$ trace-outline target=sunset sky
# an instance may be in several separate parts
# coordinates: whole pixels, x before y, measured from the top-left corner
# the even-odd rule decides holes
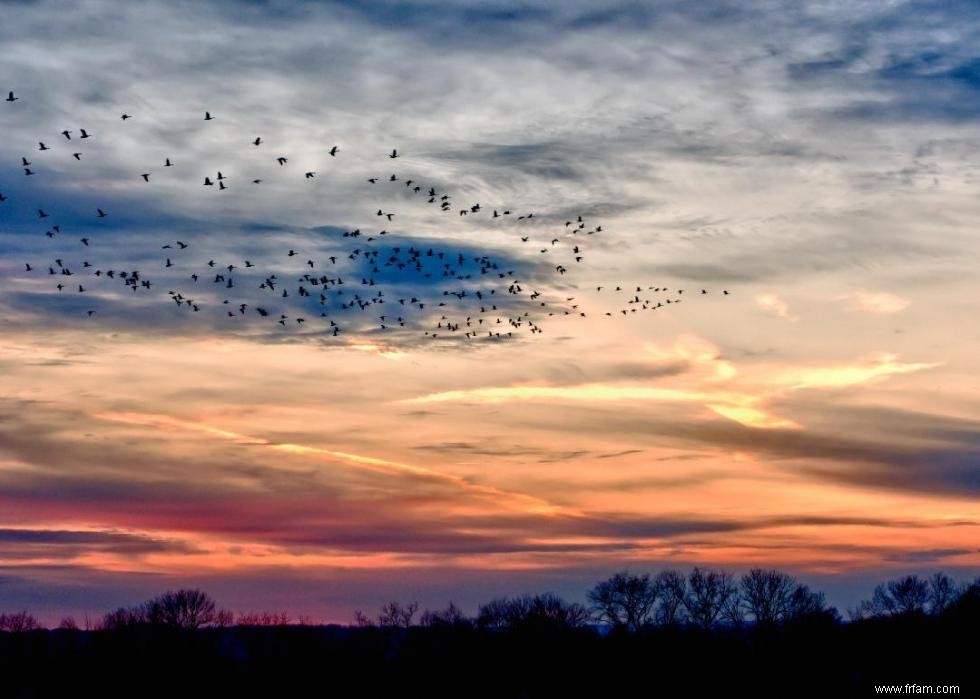
[[[47,621],[136,603],[169,587],[199,585],[233,610],[277,609],[342,623],[393,598],[439,607],[452,599],[469,611],[493,596],[550,590],[580,601],[593,582],[625,566],[637,572],[705,565],[740,572],[757,565],[787,568],[845,609],[890,575],[943,569],[961,581],[980,574],[980,52],[980,9],[975,2],[710,1],[689,3],[501,2],[42,2],[0,2],[0,97],[13,90],[19,100],[0,106],[0,330],[0,610],[28,608]],[[189,264],[166,270],[163,258],[240,264],[250,258],[288,278],[297,268],[284,251],[316,259],[377,243],[343,241],[339,230],[378,231],[378,207],[397,212],[384,246],[412,244],[498,260],[559,312],[506,342],[425,336],[420,328],[353,327],[336,338],[312,318],[301,329],[178,308],[165,292],[188,284]],[[86,294],[57,291],[47,270],[56,256],[93,265],[141,270],[157,284],[139,295],[85,276]],[[455,203],[535,213],[535,223],[443,215],[402,187],[365,182],[394,173],[452,193]],[[583,261],[561,276],[538,250],[580,215],[603,231],[584,240]],[[622,313],[636,286],[686,290],[682,305]],[[443,280],[433,278],[399,290],[442,300]],[[230,178],[226,193],[199,185],[219,168]],[[188,241],[188,258],[160,246]],[[44,237],[55,220],[65,232]]]

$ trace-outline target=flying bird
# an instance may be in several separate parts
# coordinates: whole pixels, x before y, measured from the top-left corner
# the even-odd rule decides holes
[[[267,322],[280,322],[283,328],[295,328],[303,324],[314,325],[318,316],[328,323],[334,337],[342,330],[332,318],[339,309],[352,314],[376,308],[390,299],[385,297],[386,267],[408,275],[416,275],[419,280],[441,277],[447,281],[458,280],[460,285],[455,289],[441,289],[442,296],[457,299],[433,300],[426,296],[397,299],[400,305],[416,308],[421,313],[419,322],[433,324],[424,336],[441,339],[457,331],[467,339],[481,337],[497,340],[505,340],[516,335],[519,329],[534,335],[543,332],[533,310],[538,309],[540,317],[562,316],[585,317],[577,305],[558,306],[559,301],[551,301],[538,290],[525,289],[514,270],[504,270],[492,256],[475,254],[466,255],[439,249],[397,245],[381,247],[380,240],[392,240],[387,230],[381,230],[363,236],[368,247],[334,251],[327,259],[334,266],[345,255],[364,270],[358,274],[360,285],[371,290],[370,294],[350,288],[351,281],[342,279],[337,266],[333,276],[313,273],[318,266],[314,259],[307,259],[302,269],[297,272],[297,283],[289,284],[272,274],[256,286],[248,282],[246,276],[235,279],[230,275],[237,269],[233,264],[218,264],[214,259],[206,262],[208,268],[223,267],[228,272],[215,275],[214,282],[229,290],[223,305],[238,306],[241,316],[251,306],[262,319],[268,317]],[[480,203],[461,207],[454,205],[450,192],[442,192],[403,173],[404,180],[394,173],[387,179],[391,182],[403,181],[408,192],[419,194],[430,204],[435,204],[443,214],[457,210],[460,216],[479,223],[486,218],[496,219],[509,216],[512,212],[498,204],[498,208],[484,208]],[[243,296],[250,288],[254,294],[270,293],[278,299],[318,298],[322,308],[295,316],[288,306],[262,308],[255,305],[254,297]],[[644,298],[643,288],[658,293],[667,289],[636,286],[636,293],[625,299],[626,309],[614,309],[625,317],[645,309],[655,310],[673,302],[666,297],[660,302]],[[564,238],[555,237],[541,241],[540,251],[564,259],[573,258],[576,264],[584,261],[589,251],[587,245],[569,245],[567,252],[561,244]],[[134,292],[151,288],[151,282],[136,272],[95,269],[90,273],[101,280],[121,280]],[[180,261],[188,265],[187,274],[196,284],[199,280],[195,267],[205,263],[201,259],[195,260],[191,246],[181,241],[171,242],[161,247],[170,252],[179,247],[182,256]],[[507,293],[532,303],[524,311],[498,312],[498,305],[486,303],[490,299],[497,299],[496,292]],[[602,226],[592,226],[588,231],[582,216],[566,216],[565,236],[583,231],[589,235],[602,231]],[[181,308],[206,313],[209,307],[186,297],[174,289],[169,295]],[[380,329],[389,331],[396,327],[406,327],[406,318],[380,315]],[[216,186],[221,191],[227,189],[227,177],[218,170],[215,178],[205,176],[203,186]],[[69,277],[72,273],[68,266],[73,261],[58,259],[55,267],[49,267],[49,274]],[[506,323],[511,326],[512,332],[489,332],[486,336],[476,330],[479,325],[485,328]],[[555,274],[572,276],[581,266],[566,267],[566,263],[553,265]],[[384,211],[390,202],[378,202],[377,215],[393,222],[394,213]],[[264,259],[250,256],[251,260],[244,260],[244,268],[250,270],[262,267]],[[360,229],[342,232],[343,239],[363,237]],[[89,247],[91,241],[88,237],[79,239],[82,245],[94,253],[98,246]],[[26,176],[35,174],[30,168],[31,163],[24,157],[22,161]],[[286,255],[291,266],[299,253],[290,248]],[[515,217],[521,222],[535,218],[532,212]],[[57,225],[44,234],[50,238],[61,232]],[[339,146],[334,145],[327,151],[332,158],[339,154]],[[275,159],[281,167],[288,163],[287,156],[280,156]],[[60,133],[71,141],[75,132],[66,129]],[[375,186],[383,178],[370,176],[366,181]],[[258,135],[251,142],[255,147],[266,143]],[[317,176],[317,171],[306,171],[303,178],[312,179]],[[165,268],[177,267],[169,256],[165,261]],[[151,171],[139,175],[147,184],[150,180]],[[86,260],[81,263],[84,269],[98,267]],[[36,209],[40,218],[50,217],[44,209]],[[77,129],[82,139],[91,135],[84,129]],[[258,184],[264,181],[256,172],[252,184]],[[458,302],[460,316],[453,317],[453,307]],[[392,160],[400,156],[395,148],[388,155]],[[165,158],[164,167],[175,166],[170,158]],[[375,322],[364,322],[363,328],[379,326]],[[530,235],[521,235],[521,243],[529,243]],[[97,209],[99,219],[108,216],[104,210]],[[46,143],[39,142],[39,150],[50,150]],[[211,113],[205,111],[205,120],[213,120]],[[35,269],[25,262],[25,271],[30,272]],[[436,307],[441,317],[429,315]],[[80,162],[82,152],[71,154]],[[465,304],[482,304],[471,310]],[[78,292],[86,291],[83,284],[78,284]],[[122,121],[132,117],[128,114],[122,114]],[[333,233],[317,231],[317,235],[329,235]],[[379,188],[373,191],[383,194],[386,190]],[[623,284],[617,290],[634,286]],[[728,289],[718,295],[729,296]],[[59,284],[59,291],[69,285]],[[7,198],[0,194],[0,203]],[[303,263],[300,256],[295,264]],[[600,286],[595,289],[601,291],[606,287]],[[292,301],[280,301],[286,305]]]

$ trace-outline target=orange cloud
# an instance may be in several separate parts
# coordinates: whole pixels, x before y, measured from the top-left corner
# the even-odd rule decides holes
[[[940,363],[925,363],[917,362],[907,363],[898,361],[897,355],[889,353],[878,353],[861,362],[854,364],[841,364],[811,367],[792,368],[780,374],[776,379],[776,383],[788,386],[793,389],[820,388],[842,388],[861,384],[895,375],[917,372],[937,367]]]

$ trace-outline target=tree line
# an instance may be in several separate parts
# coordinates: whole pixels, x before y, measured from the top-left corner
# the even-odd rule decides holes
[[[633,632],[652,627],[739,628],[746,626],[769,626],[814,621],[838,624],[845,620],[836,608],[827,604],[823,595],[782,570],[755,568],[739,577],[724,571],[696,567],[687,573],[669,569],[654,575],[620,571],[594,585],[586,594],[587,604],[571,602],[551,593],[497,598],[479,606],[475,616],[468,616],[452,602],[444,609],[420,611],[418,602],[386,602],[374,617],[356,610],[352,627],[400,628],[465,625],[488,630],[543,626],[574,628],[598,627]],[[168,591],[139,605],[111,610],[94,623],[87,619],[85,629],[110,631],[141,626],[190,630],[211,627],[316,625],[308,616],[293,620],[287,612],[233,612],[220,606],[208,593],[195,589]],[[976,604],[980,597],[980,579],[961,585],[941,571],[930,576],[906,575],[875,586],[871,597],[845,613],[849,621],[912,615],[939,615],[964,604]],[[0,614],[0,632],[26,632],[42,629],[40,621],[28,611]],[[80,628],[74,617],[64,617],[58,628],[72,630]]]

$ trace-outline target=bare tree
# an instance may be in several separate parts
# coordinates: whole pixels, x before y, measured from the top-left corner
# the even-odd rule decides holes
[[[374,621],[361,610],[359,609],[354,612],[354,625],[361,628],[374,626]]]
[[[290,618],[288,612],[259,612],[252,611],[239,614],[237,624],[243,626],[281,626],[289,624]],[[215,625],[225,625],[219,623],[221,612],[216,613]]]
[[[730,574],[722,571],[704,571],[696,566],[687,578],[687,589],[684,599],[684,607],[691,621],[702,628],[709,629],[717,623],[726,609],[730,609],[730,605],[733,597],[738,595],[738,591]]]
[[[0,614],[0,631],[6,631],[15,633],[36,630],[41,628],[38,619],[33,615],[26,611],[22,611],[9,614]]]
[[[651,580],[649,575],[632,575],[627,571],[622,571],[599,583],[586,594],[597,617],[616,626],[622,626],[632,632],[652,622],[653,612],[658,595],[658,588]]]
[[[213,625],[217,627],[226,627],[234,625],[234,613],[230,610],[222,608],[222,609],[217,610],[214,620]]]
[[[791,595],[785,620],[798,620],[820,614],[829,614],[835,618],[839,616],[836,609],[827,607],[823,593],[814,591],[804,584],[798,584]]]
[[[260,626],[261,616],[258,612],[251,611],[249,612],[238,613],[237,624],[240,626]]]
[[[659,573],[654,580],[654,584],[657,590],[659,602],[655,615],[656,623],[663,625],[672,625],[680,623],[683,619],[684,605],[684,600],[686,596],[686,580],[684,574],[675,570],[666,570]]]
[[[746,618],[745,608],[740,596],[736,585],[734,592],[724,603],[719,620],[734,627],[740,628],[745,624]]]
[[[259,625],[266,626],[284,626],[289,624],[291,619],[289,613],[285,611],[279,612],[262,612],[259,616]]]
[[[425,610],[421,616],[420,623],[423,626],[451,626],[460,624],[466,622],[466,618],[461,609],[456,606],[452,601],[444,610],[437,610],[435,611]]]
[[[477,620],[477,624],[483,628],[494,629],[498,629],[505,628],[510,625],[514,619],[517,600],[511,600],[505,597],[492,600],[480,606],[478,611]],[[519,616],[523,617],[523,611]]]
[[[413,618],[418,610],[419,606],[418,602],[413,602],[403,605],[396,601],[391,601],[382,606],[378,616],[378,626],[398,626],[406,628],[411,627]]]
[[[570,603],[556,595],[548,593],[536,595],[531,598],[529,619],[546,623],[575,628],[583,626],[589,622],[591,615],[586,607],[577,603]]]
[[[59,624],[59,629],[68,630],[78,630],[79,627],[74,617],[69,615],[62,618]]]
[[[217,610],[215,601],[203,591],[192,589],[183,589],[175,591],[169,591],[145,603],[142,608],[144,618],[148,623],[183,629],[193,629],[214,623],[217,618]]]
[[[926,605],[930,597],[929,582],[914,575],[910,575],[876,586],[871,600],[862,603],[863,610],[867,615],[876,616],[890,616],[925,612]]]
[[[944,573],[938,572],[929,578],[929,600],[930,612],[934,614],[940,614],[951,604],[955,601],[959,594],[955,582],[948,576]]]
[[[99,628],[106,630],[118,630],[136,625],[144,622],[141,611],[137,608],[128,608],[121,607],[116,610],[106,613],[103,617]]]
[[[798,584],[792,576],[774,569],[766,570],[755,568],[741,578],[742,599],[746,609],[752,616],[756,623],[762,625],[771,625],[785,620],[789,614],[791,601]]]
[[[499,598],[481,606],[478,613],[477,622],[481,627],[498,629],[531,626],[581,627],[588,623],[590,616],[589,610],[584,606],[576,603],[570,603],[555,595],[548,593],[531,596],[527,595],[513,598]]]

